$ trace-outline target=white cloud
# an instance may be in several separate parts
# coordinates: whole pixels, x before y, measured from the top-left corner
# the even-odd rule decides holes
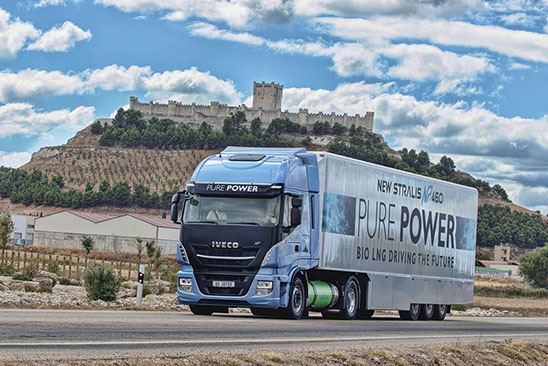
[[[134,91],[144,91],[148,97],[162,100],[175,99],[187,102],[208,103],[213,100],[231,104],[240,104],[241,96],[232,81],[219,79],[207,72],[203,72],[194,67],[184,70],[176,70],[154,73],[149,66],[133,66],[127,67],[116,65],[111,65],[98,69],[89,69],[79,73],[71,73],[65,74],[58,71],[47,71],[30,69],[22,70],[17,72],[5,71],[0,72],[0,103],[6,103],[24,101],[40,97],[55,95],[67,95],[92,93],[97,90]]]
[[[199,1],[187,0],[94,0],[98,4],[115,7],[125,12],[151,13],[156,12],[163,14],[163,19],[174,21],[182,21],[194,18],[199,18],[215,22],[224,22],[233,27],[245,27],[258,24],[272,24],[289,22],[294,16],[308,17],[312,16],[331,15],[346,17],[382,15],[454,16],[463,14],[472,9],[477,10],[485,7],[480,0],[430,1],[396,0],[385,1],[367,0],[223,0],[203,0]]]
[[[141,67],[139,66],[131,66],[128,68],[117,65],[111,65],[100,69],[87,70],[79,76],[90,91],[97,89],[108,90],[131,91],[143,89],[144,79],[148,78],[152,73],[150,66]]]
[[[12,101],[23,101],[42,96],[61,95],[74,94],[83,92],[86,86],[83,80],[78,75],[67,75],[57,71],[46,71],[40,70],[26,69],[14,73],[7,71],[0,72],[0,103],[4,103]]]
[[[56,6],[65,5],[69,2],[76,4],[77,4],[83,1],[81,0],[35,0],[33,5],[32,6],[36,8],[40,8],[52,6]]]
[[[200,22],[196,22],[189,26],[190,33],[195,36],[199,36],[204,38],[213,39],[218,39],[240,43],[248,44],[253,45],[263,45],[266,41],[261,37],[256,36],[246,32],[239,32],[241,33],[232,32],[220,29],[211,24]]]
[[[185,102],[209,103],[211,101],[219,101],[231,104],[239,104],[241,100],[241,94],[236,91],[236,87],[232,81],[227,81],[214,77],[208,72],[202,72],[193,66],[192,68],[185,70],[166,71],[162,73],[155,73],[144,80],[144,87],[148,95],[154,98],[164,100],[177,100]]]
[[[32,104],[25,103],[9,103],[4,105],[0,105],[0,138],[17,135],[36,136],[46,132],[55,127],[63,127],[73,131],[77,131],[90,123],[93,119],[95,112],[95,108],[91,107],[81,106],[71,110],[64,109],[45,112],[37,111]]]
[[[16,55],[19,51],[23,49],[27,41],[35,38],[40,35],[40,31],[34,27],[31,23],[21,21],[19,18],[11,19],[11,15],[0,7],[0,58],[12,57]]]
[[[278,52],[331,58],[333,65],[332,69],[338,74],[345,77],[359,75],[372,76],[381,78],[385,75],[399,79],[416,80],[454,80],[469,81],[486,72],[493,72],[497,70],[486,56],[459,55],[453,52],[442,50],[434,46],[421,44],[392,44],[385,42],[371,43],[341,42],[330,45],[319,42],[307,42],[300,40],[284,39],[276,41],[271,41],[247,32],[235,32],[218,28],[214,25],[205,23],[194,23],[189,28],[191,35],[213,39],[218,39],[247,44],[254,46],[265,46]],[[384,66],[381,57],[397,60],[394,66]]]
[[[319,18],[314,21],[325,31],[333,35],[350,40],[365,40],[377,42],[385,40],[419,39],[446,46],[460,46],[486,49],[495,52],[532,61],[548,62],[548,35],[518,30],[513,30],[491,25],[477,25],[460,21],[455,21],[394,17],[379,17],[371,19]]]
[[[295,12],[300,15],[309,16],[331,15],[345,17],[356,17],[380,15],[404,15],[441,16],[450,16],[462,14],[471,9],[479,9],[483,8],[482,2],[478,0],[435,1],[390,0],[390,1],[367,0],[296,0]]]
[[[0,166],[10,167],[13,168],[17,168],[25,164],[30,161],[32,154],[29,152],[10,152],[0,151]]]
[[[163,19],[174,21],[183,21],[192,18],[200,18],[212,21],[224,22],[233,27],[245,27],[252,24],[273,23],[279,23],[288,21],[293,16],[293,1],[281,0],[204,0],[200,1],[186,0],[95,0],[95,3],[107,6],[113,6],[125,12],[137,12],[141,13],[160,12],[165,13]]]
[[[37,39],[33,43],[28,46],[28,50],[38,50],[48,52],[64,52],[75,46],[77,42],[90,40],[92,38],[92,34],[90,30],[84,30],[79,27],[70,21],[65,21],[61,27],[55,27],[44,33]]]
[[[525,13],[526,12],[517,12],[515,13],[507,14],[500,17],[502,22],[508,25],[513,25],[525,27],[533,27],[537,21],[541,19],[537,16]]]
[[[473,95],[478,95],[482,93],[481,87],[465,84],[462,80],[456,79],[449,79],[440,81],[436,87],[433,92],[434,95],[439,95],[452,94],[460,96]]]
[[[530,65],[516,62],[511,62],[509,66],[509,69],[512,70],[527,70],[531,69],[531,67]]]

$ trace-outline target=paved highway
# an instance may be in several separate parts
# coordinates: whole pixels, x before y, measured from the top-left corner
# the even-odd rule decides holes
[[[311,349],[329,344],[338,347],[354,347],[362,345],[404,344],[409,345],[438,342],[464,342],[482,340],[525,339],[548,340],[548,318],[469,318],[449,317],[443,322],[405,322],[396,318],[384,317],[361,321],[324,320],[318,317],[299,321],[259,318],[245,314],[215,315],[210,317],[196,316],[186,313],[164,312],[103,311],[21,310],[0,310],[0,360],[29,359],[72,359],[94,357],[135,357],[140,354],[151,355],[175,356],[190,352],[199,352],[221,349],[225,350],[278,348],[290,346]]]

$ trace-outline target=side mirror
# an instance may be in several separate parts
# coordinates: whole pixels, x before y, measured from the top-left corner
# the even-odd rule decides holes
[[[178,212],[178,208],[181,197],[181,192],[177,192],[172,196],[171,205],[171,211],[170,218],[173,223],[179,224],[180,222],[178,221],[179,217]]]
[[[297,207],[293,207],[291,210],[291,217],[290,219],[291,223],[291,227],[295,227],[301,224],[301,209]]]
[[[293,197],[292,200],[291,216],[290,219],[291,223],[291,227],[295,227],[301,224],[301,220],[302,212],[301,208],[302,206],[302,198],[298,197]]]

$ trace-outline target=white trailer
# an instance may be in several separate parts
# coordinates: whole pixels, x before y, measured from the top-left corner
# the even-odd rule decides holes
[[[476,189],[418,175],[329,153],[317,153],[319,174],[321,225],[319,253],[319,270],[363,273],[368,277],[366,292],[366,309],[388,309],[408,311],[413,304],[463,304],[472,302],[475,253],[478,194]]]

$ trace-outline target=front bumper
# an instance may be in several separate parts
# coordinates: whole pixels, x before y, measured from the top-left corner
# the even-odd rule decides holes
[[[255,276],[246,295],[240,296],[208,295],[201,292],[197,284],[197,281],[191,268],[186,271],[184,267],[183,270],[178,272],[178,278],[192,278],[192,292],[183,292],[178,286],[177,291],[177,297],[180,304],[191,305],[204,305],[217,306],[240,307],[261,307],[274,309],[287,306],[287,293],[283,290],[285,287],[283,281],[287,281],[287,276],[283,276],[260,272]],[[257,281],[273,281],[273,288],[271,293],[267,295],[256,295]]]

